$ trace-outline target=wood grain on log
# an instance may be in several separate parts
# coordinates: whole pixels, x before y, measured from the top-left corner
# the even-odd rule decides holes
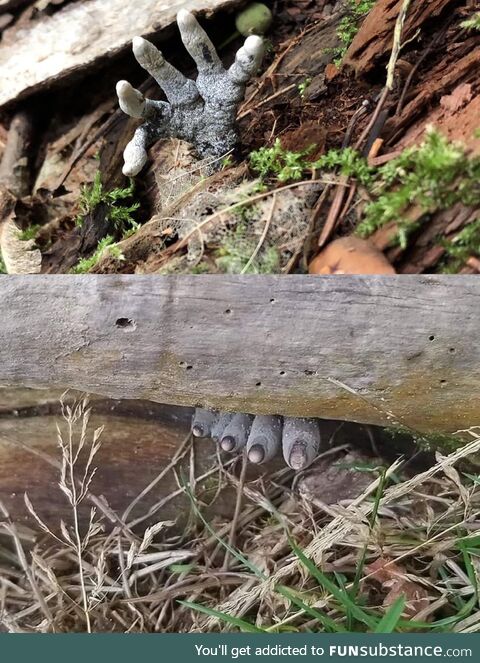
[[[480,319],[480,282],[477,277],[428,276],[413,279],[390,277],[253,277],[177,276],[165,277],[80,276],[30,277],[19,276],[0,279],[0,384],[14,386],[73,388],[115,398],[128,398],[239,411],[333,418],[383,425],[406,425],[421,431],[451,431],[480,424],[480,347],[477,342]]]
[[[132,3],[127,3],[123,0],[91,0],[70,4],[52,16],[45,16],[28,29],[10,30],[7,43],[3,44],[0,53],[0,69],[2,73],[2,85],[0,91],[0,106],[47,86],[65,79],[80,71],[84,73],[103,59],[113,57],[130,46],[132,38],[137,35],[147,37],[163,31],[174,23],[178,9],[183,9],[202,13],[240,5],[242,0],[136,0]]]

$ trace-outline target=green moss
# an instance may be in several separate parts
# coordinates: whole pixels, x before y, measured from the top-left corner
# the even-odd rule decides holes
[[[35,239],[41,226],[38,224],[34,224],[21,231],[20,231],[18,236],[21,241],[27,241]]]
[[[135,230],[139,227],[132,214],[140,207],[139,203],[135,202],[131,204],[123,204],[121,202],[133,197],[134,191],[134,183],[132,179],[129,186],[125,188],[116,188],[110,191],[105,191],[101,179],[101,174],[98,170],[95,175],[93,183],[89,186],[83,186],[79,201],[80,212],[76,221],[77,225],[82,225],[85,217],[92,212],[98,205],[103,204],[106,206],[106,215],[115,230],[125,232],[132,229]]]
[[[472,29],[480,31],[480,12],[476,12],[473,16],[468,19],[467,19],[461,23],[460,26],[469,30],[473,30]]]
[[[1,254],[1,250],[0,253],[0,274],[7,274],[7,272],[6,267]]]
[[[313,164],[307,158],[314,148],[313,146],[303,151],[295,152],[283,149],[280,139],[277,139],[272,147],[263,147],[255,151],[250,154],[250,165],[252,169],[262,180],[271,177],[282,183],[299,180],[302,178],[304,171]]]
[[[473,206],[480,204],[480,157],[468,158],[464,145],[450,142],[443,135],[431,129],[422,144],[404,150],[402,154],[374,172],[374,182],[370,192],[374,200],[365,207],[364,218],[356,230],[361,236],[366,237],[390,222],[396,222],[398,229],[397,240],[403,248],[407,247],[409,235],[427,220],[428,214],[451,207],[457,203]],[[419,207],[424,214],[414,222],[405,217],[405,213],[413,205]]]
[[[256,248],[257,244],[251,237],[247,237],[247,225],[239,222],[234,231],[226,236],[222,246],[216,252],[216,256],[215,261],[217,266],[223,273],[232,274],[238,274],[243,272],[250,260]],[[250,266],[247,273],[260,274],[270,274],[278,272],[280,261],[278,251],[273,247],[268,247],[260,252]]]
[[[351,148],[330,151],[315,161],[309,157],[315,146],[300,152],[284,150],[279,139],[270,147],[261,148],[250,155],[250,166],[263,182],[282,183],[300,180],[313,170],[338,173],[354,179],[368,191],[370,202],[364,207],[362,220],[355,231],[362,237],[367,237],[388,223],[395,223],[397,232],[391,243],[406,248],[410,237],[421,225],[428,222],[430,215],[440,210],[447,209],[459,203],[472,207],[480,206],[480,157],[469,157],[464,145],[451,141],[434,129],[430,129],[421,144],[405,149],[399,156],[381,167],[371,167],[361,155]],[[451,243],[442,241],[447,253],[442,269],[447,272],[456,272],[470,255],[480,255],[480,219],[468,225]],[[408,218],[408,212],[414,206],[421,211],[415,220]]]
[[[337,36],[340,43],[338,47],[330,50],[334,57],[334,62],[339,67],[345,54],[359,30],[361,23],[364,18],[371,10],[375,4],[376,0],[347,0],[348,11],[345,17],[341,19],[337,29]]]
[[[104,253],[107,251],[118,260],[123,260],[123,256],[120,250],[115,245],[114,238],[111,236],[107,236],[98,243],[97,248],[93,254],[93,255],[88,258],[82,259],[71,271],[72,274],[84,274],[89,272],[98,262]]]
[[[433,433],[417,434],[410,429],[399,427],[392,427],[384,429],[394,440],[399,437],[404,438],[406,436],[413,439],[419,450],[429,453],[439,451],[444,454],[452,453],[466,444],[466,440],[451,434]]]
[[[446,252],[446,258],[442,261],[441,270],[445,273],[457,273],[471,256],[480,256],[480,219],[476,219],[470,223],[452,240],[442,240],[441,243]]]

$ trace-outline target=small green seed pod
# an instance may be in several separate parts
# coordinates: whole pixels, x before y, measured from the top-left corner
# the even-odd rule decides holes
[[[273,16],[271,11],[265,4],[254,2],[249,5],[246,9],[238,14],[236,20],[236,27],[239,33],[244,36],[255,35],[264,35],[269,29],[273,20]]]
[[[314,460],[318,453],[321,443],[320,430],[318,421],[314,419],[285,417],[283,424],[282,446],[284,458],[287,464],[293,469],[297,471],[302,470],[309,466]]]
[[[234,415],[232,419],[224,429],[220,444],[223,450],[227,452],[236,452],[241,450],[246,446],[248,437],[254,417],[252,415],[239,413]]]
[[[247,443],[247,451],[248,459],[252,462],[258,464],[271,460],[280,449],[282,432],[282,422],[281,417],[260,415],[255,417],[251,428]]]
[[[196,407],[192,422],[192,433],[194,437],[203,438],[211,436],[212,427],[217,417],[216,413],[211,411],[199,408]]]

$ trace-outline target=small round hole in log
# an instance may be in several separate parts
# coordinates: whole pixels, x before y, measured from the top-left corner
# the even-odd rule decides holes
[[[118,318],[115,323],[117,328],[122,329],[126,332],[130,332],[136,330],[137,325],[136,324],[135,320],[129,318],[123,317],[122,318]]]
[[[429,341],[433,341],[435,340],[435,336],[434,335],[430,335],[429,337]]]

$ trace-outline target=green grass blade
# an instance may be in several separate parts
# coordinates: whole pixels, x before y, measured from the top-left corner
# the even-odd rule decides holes
[[[404,610],[406,601],[404,596],[402,595],[392,604],[374,630],[375,633],[393,633],[398,624]]]
[[[317,620],[327,629],[331,632],[346,632],[345,628],[327,615],[308,605],[297,596],[287,587],[279,585],[275,587],[275,591],[283,596],[293,603],[296,606],[301,609],[307,614]]]
[[[259,628],[252,624],[241,619],[213,609],[192,602],[179,600],[177,602],[183,606],[188,608],[218,619],[228,624],[236,627],[245,632],[258,633],[266,633],[264,629]]]
[[[351,597],[344,591],[340,589],[311,562],[291,539],[289,539],[292,549],[302,563],[316,580],[331,594],[336,598],[344,612],[348,615],[349,612],[359,621],[367,625],[370,629],[374,629],[377,624],[377,620],[369,615],[352,601]]]
[[[190,500],[193,509],[211,535],[241,563],[260,579],[267,580],[267,576],[237,550],[231,546],[220,537],[210,525],[198,508],[195,498],[186,482],[185,481],[183,487]]]

